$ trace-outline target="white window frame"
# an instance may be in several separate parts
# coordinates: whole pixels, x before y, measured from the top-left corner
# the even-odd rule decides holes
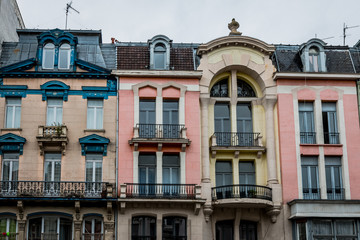
[[[82,239],[85,239],[85,235],[84,237],[85,231],[85,221],[90,221],[91,219],[91,240],[94,240],[95,238],[95,236],[93,236],[95,229],[95,221],[97,220],[101,222],[101,230],[100,235],[101,233],[101,239],[103,239],[103,220],[101,218],[97,217],[88,217],[83,220],[82,235]],[[98,239],[97,237],[96,239]]]
[[[46,43],[43,48],[42,65],[42,69],[54,69],[55,61],[55,50],[56,48],[54,44],[49,42],[50,43]],[[49,62],[50,60],[49,65],[46,64],[48,60]]]
[[[6,98],[6,103],[5,122],[5,128],[20,128],[21,118],[21,98]],[[10,123],[8,120],[9,109],[12,109],[12,114]],[[16,100],[19,102],[13,103],[9,103],[8,100]],[[20,109],[20,114],[18,117],[16,114],[16,110],[19,109]]]
[[[59,98],[49,98],[47,101],[47,107],[46,124],[48,126],[55,126],[60,125],[62,124],[63,106],[63,100]],[[49,120],[49,109],[52,108],[54,109],[53,116],[54,114],[53,118],[56,121],[58,116],[57,115],[57,110],[60,109],[61,109],[61,115],[59,118],[60,121],[59,122],[54,122],[50,123]],[[61,100],[61,104],[56,104],[54,100]]]
[[[103,129],[103,123],[104,107],[104,103],[103,99],[88,99],[87,106],[87,129]],[[101,104],[91,106],[90,103],[100,103],[101,101]],[[91,119],[90,117],[90,111],[93,111],[93,118]],[[97,120],[99,115],[102,115],[98,118],[100,119],[101,117],[101,123],[98,123]],[[91,121],[92,119],[93,124],[91,124]]]
[[[91,182],[96,182],[96,163],[101,163],[101,172],[100,181],[102,181],[103,159],[103,158],[102,154],[87,154],[86,157],[85,174],[85,181],[87,178],[87,166],[86,168],[87,163],[91,163],[92,165],[92,178]],[[86,158],[90,156],[96,156],[97,159],[88,159]]]
[[[62,43],[59,48],[58,65],[58,69],[65,70],[71,69],[70,68],[70,64],[71,48],[70,44],[66,43]],[[67,64],[65,67],[62,67],[62,61],[61,61],[63,53],[64,54],[66,54]]]

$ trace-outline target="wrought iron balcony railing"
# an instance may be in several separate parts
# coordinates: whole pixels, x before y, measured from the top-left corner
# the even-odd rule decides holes
[[[316,132],[300,132],[300,143],[303,144],[316,144]]]
[[[185,125],[181,124],[137,124],[135,128],[134,137],[145,138],[149,138],[168,139],[173,139],[186,138],[186,130]]]
[[[99,233],[83,233],[83,240],[102,240],[103,238],[103,234]]]
[[[320,193],[320,189],[318,188],[303,188],[303,199],[307,199],[312,200],[320,199],[321,197]]]
[[[144,184],[130,183],[126,183],[126,198],[162,198],[185,199],[195,199],[196,195],[195,188],[196,184]]]
[[[338,144],[340,143],[339,138],[339,133],[332,132],[328,133],[325,133],[324,131],[324,143],[327,144]]]
[[[345,198],[345,189],[341,188],[327,188],[327,199],[330,200],[344,200]]]
[[[215,132],[212,136],[212,146],[229,146],[248,147],[261,147],[262,145],[260,133],[246,132]]]
[[[67,182],[63,181],[59,182],[31,181],[0,181],[0,197],[55,197],[78,198],[101,198],[112,197],[113,187],[111,184],[104,182]]]
[[[272,189],[268,187],[264,186],[254,185],[242,184],[238,184],[240,185],[229,185],[217,187],[212,188],[212,196],[213,200],[225,199],[238,198],[255,198],[259,199],[272,200]]]

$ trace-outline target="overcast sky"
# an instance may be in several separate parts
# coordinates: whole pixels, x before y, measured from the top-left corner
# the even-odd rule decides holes
[[[72,6],[81,13],[79,14],[70,10],[68,17],[68,29],[102,29],[103,42],[111,42],[110,38],[114,37],[120,41],[144,42],[158,34],[164,34],[175,42],[200,43],[206,43],[216,38],[228,35],[227,25],[234,17],[240,24],[239,31],[245,35],[260,39],[268,43],[279,44],[300,44],[316,36],[331,45],[343,45],[343,23],[350,27],[360,25],[360,0],[73,0]],[[66,4],[72,0],[17,0],[26,28],[35,28],[48,29],[65,27],[65,12]],[[352,46],[360,40],[360,27],[347,29],[346,45]]]

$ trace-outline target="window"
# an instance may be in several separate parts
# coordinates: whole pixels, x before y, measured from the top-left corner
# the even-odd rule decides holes
[[[324,102],[322,104],[322,114],[323,122],[324,142],[326,144],[339,144],[339,135],[337,125],[336,107],[336,103]]]
[[[139,216],[137,217],[133,217],[132,220],[132,240],[145,240],[143,239],[150,240],[155,240],[156,238],[156,219],[155,217],[143,216]]]
[[[247,162],[240,161],[239,164],[239,186],[240,198],[248,198],[255,197],[257,190],[256,186],[253,186],[256,184],[255,173],[255,169],[254,162],[246,161]]]
[[[63,100],[61,99],[53,98],[49,98],[47,102],[47,116],[46,125],[49,126],[57,126],[62,124]]]
[[[166,138],[180,138],[180,129],[181,131],[179,124],[179,106],[178,101],[174,101],[166,100],[163,103],[163,137]]]
[[[102,161],[103,157],[102,154],[87,154],[86,157],[86,189],[87,195],[92,195],[96,196],[100,194],[101,194],[102,188],[102,183],[101,185],[102,177]]]
[[[213,97],[228,97],[228,79],[223,79],[215,84],[212,88],[210,92],[210,96]]]
[[[325,164],[326,178],[327,194],[327,198],[331,200],[342,200],[345,198],[344,194],[344,190],[342,187],[342,177],[341,162],[341,158],[339,157],[325,157]]]
[[[318,180],[318,161],[317,157],[301,157],[302,175],[303,198],[306,199],[320,199],[320,192]]]
[[[250,85],[244,81],[240,79],[237,79],[237,96],[240,97],[256,97],[256,96],[254,91]]]
[[[218,199],[231,198],[232,196],[233,180],[232,167],[232,163],[229,161],[217,161],[215,166],[216,174],[216,195]]]
[[[216,240],[233,240],[234,238],[234,221],[232,220],[224,220],[226,221],[222,221],[216,222]]]
[[[139,113],[139,135],[140,137],[149,138],[154,138],[156,135],[156,124],[155,126],[156,120],[155,110],[156,108],[156,104],[154,99],[141,99],[139,104],[139,108],[140,112]]]
[[[17,188],[18,175],[19,163],[19,154],[17,153],[5,153],[3,154],[2,173],[2,182],[3,180],[2,191],[7,191],[7,194],[16,194]]]
[[[319,50],[318,48],[313,46],[309,48],[309,66],[310,72],[319,72]]]
[[[231,132],[230,115],[230,111],[229,104],[227,103],[216,103],[214,107],[214,114],[215,130],[217,145],[228,146],[231,144]]]
[[[154,52],[154,69],[166,69],[166,48],[164,44],[160,43],[159,43],[155,45]]]
[[[156,155],[154,154],[140,154],[138,163],[139,165],[139,194],[144,195],[153,195],[155,194],[156,172]]]
[[[6,98],[6,115],[5,128],[20,128],[21,110],[21,98]]]
[[[52,43],[46,43],[43,49],[42,67],[44,69],[54,69],[55,50],[55,45]]]
[[[240,240],[257,240],[257,224],[256,222],[246,221],[242,221],[241,220],[239,229],[240,233]]]
[[[65,43],[61,45],[59,49],[59,53],[58,68],[61,69],[69,69],[70,67],[70,56],[71,48],[69,44]]]
[[[87,110],[87,128],[90,129],[102,129],[103,127],[103,99],[88,99]]]
[[[60,194],[60,188],[61,168],[61,153],[45,153],[44,175],[45,183],[45,188],[44,190],[45,194],[50,195],[56,195]]]
[[[304,221],[300,222],[297,222],[296,225],[296,233],[298,237],[297,236],[297,240],[307,240],[306,225],[307,223]]]
[[[319,239],[346,240],[354,240],[358,239],[357,232],[358,234],[356,221],[352,220],[338,219],[340,220],[325,220],[320,219],[316,220],[312,220],[312,232],[308,232],[309,235],[313,235],[309,238],[315,240]]]
[[[83,229],[83,240],[102,240],[103,238],[103,227],[102,220],[98,218],[87,218],[84,220]]]
[[[314,124],[314,114],[313,103],[305,102],[300,103],[299,101],[299,114],[300,134],[300,143],[305,144],[315,144],[316,142],[316,134]]]
[[[180,182],[180,160],[179,155],[174,155],[164,154],[163,157],[163,185],[164,183],[163,189],[164,195],[171,195],[169,196],[175,195],[175,196],[180,194],[179,184]]]
[[[28,239],[31,240],[50,239],[54,240],[58,239],[62,240],[63,239],[72,239],[72,220],[67,218],[60,217],[54,216],[45,216],[43,217],[33,218],[29,220],[28,235]]]
[[[252,119],[251,104],[249,103],[238,103],[237,106],[237,141],[238,141],[236,145],[241,146],[253,146],[254,144],[254,136],[252,128]]]
[[[163,220],[163,224],[162,229],[163,227],[162,239],[165,240],[186,240],[187,238],[187,231],[186,218],[182,217],[164,217]]]
[[[16,223],[16,219],[12,218],[0,218],[0,234],[4,235],[4,233],[6,233],[6,237],[2,237],[1,239],[6,240],[16,240],[17,238]]]

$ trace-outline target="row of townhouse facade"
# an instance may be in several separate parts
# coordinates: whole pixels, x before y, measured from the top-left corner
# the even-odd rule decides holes
[[[238,25],[234,19],[229,25],[230,34],[203,44],[174,43],[168,36],[158,35],[145,42],[120,42],[114,39],[109,43],[102,43],[101,31],[89,30],[18,30],[19,42],[3,42],[0,60],[0,143],[1,160],[0,209],[0,239],[37,240],[185,239],[244,240],[289,239],[297,240],[336,239],[360,239],[360,192],[357,186],[360,181],[357,171],[360,167],[358,144],[360,139],[358,94],[358,84],[360,68],[360,44],[353,47],[330,46],[318,39],[312,39],[301,45],[273,45],[237,32]]]

